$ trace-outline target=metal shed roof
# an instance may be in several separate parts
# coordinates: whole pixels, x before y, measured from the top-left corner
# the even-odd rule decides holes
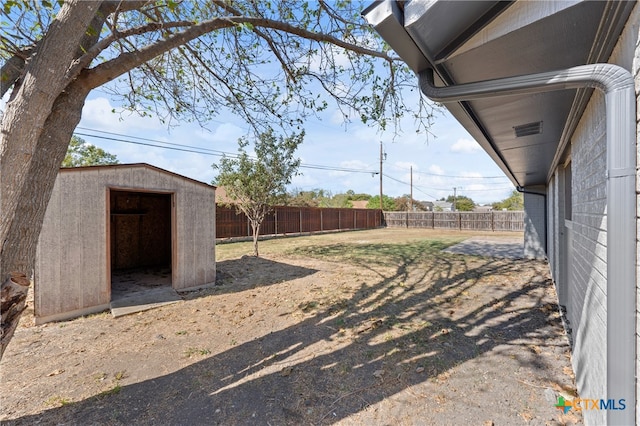
[[[95,171],[103,169],[126,169],[143,168],[155,171],[192,182],[196,184],[201,185],[210,189],[218,189],[215,185],[208,184],[204,182],[182,175],[145,163],[124,163],[126,164],[118,163],[120,164],[100,165],[96,165],[72,167],[64,167],[59,170],[62,173],[68,173],[88,171]]]
[[[429,68],[435,70],[435,84],[445,86],[556,70],[581,65],[607,61],[635,2],[576,1],[547,2],[543,1],[454,1],[432,0],[403,2],[391,1],[374,3],[363,12],[366,18],[409,66],[417,73]],[[461,102],[449,102],[444,105],[489,154],[516,186],[545,185],[555,165],[560,161],[566,145],[590,97],[591,88],[550,92],[531,95],[515,95]]]

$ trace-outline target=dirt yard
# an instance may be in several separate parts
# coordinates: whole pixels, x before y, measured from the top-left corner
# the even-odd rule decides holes
[[[288,424],[437,425],[545,425],[582,423],[578,413],[563,413],[554,407],[559,395],[571,398],[576,395],[567,346],[546,264],[534,261],[497,259],[445,253],[441,250],[474,234],[423,230],[384,229],[262,241],[260,258],[250,257],[250,243],[221,244],[217,248],[218,286],[184,295],[183,302],[115,319],[108,313],[35,327],[32,316],[26,314],[1,363],[2,396],[0,420],[5,424],[224,424],[284,425]]]

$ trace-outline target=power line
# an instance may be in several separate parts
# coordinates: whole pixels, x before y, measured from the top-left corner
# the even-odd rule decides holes
[[[405,182],[401,180],[394,178],[384,173],[383,172],[383,176],[394,181],[407,185],[410,185],[410,183]],[[435,200],[438,198],[428,193],[427,193],[421,189],[420,188],[422,187],[416,186],[414,184],[414,188],[418,190],[420,192]]]
[[[225,155],[236,159],[238,154],[224,151],[181,144],[162,141],[143,137],[127,135],[119,133],[94,129],[78,126],[78,129],[84,130],[96,133],[101,133],[129,139],[151,142],[164,145],[178,147],[177,151],[200,153],[208,155],[216,155],[218,156]],[[303,163],[300,167],[323,170],[338,171],[354,173],[371,173],[378,174],[379,172],[371,170],[366,170],[342,167]],[[506,176],[485,176],[487,177],[478,176],[444,175],[417,171],[413,171],[416,173],[430,176],[467,179],[495,179],[502,178],[506,179]],[[134,144],[136,142],[115,138],[109,138],[104,136],[81,133],[75,133],[83,136]],[[147,144],[139,144],[141,145],[164,148],[161,146]],[[440,190],[435,187],[430,189]],[[401,165],[395,167],[404,168]]]
[[[225,156],[233,158],[238,158],[238,154],[230,152],[208,148],[204,148],[190,145],[167,142],[149,138],[128,135],[78,126],[78,129],[85,130],[94,133],[101,133],[107,135],[111,135],[115,137],[79,132],[75,132],[76,135],[118,142],[151,147],[218,157]],[[316,164],[301,163],[300,168],[351,173],[365,173],[374,176],[380,173],[376,171]],[[441,188],[433,188],[413,185],[413,187],[423,194],[435,200],[436,197],[423,190],[447,191],[449,189]],[[481,192],[496,191],[513,188],[510,186],[506,187],[483,189],[467,189],[466,192]],[[393,177],[383,172],[383,176],[389,179],[405,185],[411,185],[409,183]],[[462,178],[462,176],[455,176],[439,175],[422,172],[416,172],[424,174],[443,177],[457,177]],[[481,178],[479,177],[468,177],[471,178]],[[499,178],[497,177],[486,177],[489,178]]]
[[[104,136],[88,134],[79,132],[75,132],[76,135],[114,141],[133,144],[137,145],[154,147],[185,152],[197,153],[206,155],[217,156],[228,155],[231,153],[221,153],[207,152],[210,151],[204,148],[193,147],[185,145],[174,144],[160,141],[155,141],[158,143],[164,143],[168,145],[176,145],[180,147],[172,146],[165,146],[149,143],[144,142],[130,141]],[[234,156],[236,154],[230,154]]]
[[[492,191],[496,191],[510,189],[514,189],[516,188],[512,185],[508,185],[510,186],[504,186],[485,188],[477,188],[475,189],[462,187],[458,186],[457,188],[460,190],[467,192],[473,192]],[[452,188],[445,188],[425,187],[422,188],[426,188],[430,190],[441,191],[448,191]]]
[[[435,188],[420,186],[414,184],[413,187],[425,195],[435,200],[439,198],[424,191],[423,189],[429,190],[442,191],[450,191],[450,188]],[[466,189],[458,187],[459,190],[466,192],[491,192],[500,191],[508,189],[514,189],[513,185],[508,187],[489,188],[481,189]],[[385,173],[383,176],[389,179],[405,185],[410,185],[410,183],[395,178]]]
[[[100,133],[117,136],[124,138],[146,141],[161,144],[180,147],[189,148],[211,152],[229,155],[235,155],[235,154],[213,149],[208,148],[204,148],[182,144],[167,142],[154,139],[128,135],[112,132],[101,130],[92,129],[79,126],[76,128],[83,130],[90,131],[96,133]],[[114,138],[108,138],[103,136],[97,135],[92,135],[79,133],[75,133],[81,135],[123,142],[130,142],[130,141]]]
[[[498,187],[492,188],[472,189],[466,189],[462,187],[458,187],[459,190],[466,192],[481,192],[500,191],[510,189],[515,189],[515,187],[513,186],[509,186],[507,187]]]
[[[454,178],[467,179],[507,179],[507,177],[503,175],[501,176],[473,176],[451,175],[447,175],[418,171],[415,170],[412,172],[429,176],[440,177]],[[396,167],[403,169],[408,170],[407,167],[396,165]]]
[[[224,151],[182,144],[166,142],[153,139],[127,135],[105,131],[86,128],[78,126],[79,129],[86,130],[97,133],[102,133],[117,136],[120,138],[78,132],[74,133],[77,135],[137,145],[154,147],[184,152],[195,153],[212,156],[227,156],[233,158],[238,158],[238,154]],[[300,167],[303,168],[353,173],[363,173],[375,175],[379,173],[376,171],[324,165],[315,164],[301,163]],[[137,139],[139,141],[127,140],[121,138]]]

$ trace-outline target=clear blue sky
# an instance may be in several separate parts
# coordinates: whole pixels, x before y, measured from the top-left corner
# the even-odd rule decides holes
[[[383,164],[383,190],[386,195],[397,196],[410,193],[410,167],[413,167],[413,195],[416,200],[430,201],[451,195],[455,186],[458,194],[467,195],[478,203],[488,203],[506,198],[514,188],[502,172],[456,120],[443,110],[443,114],[438,114],[431,129],[432,135],[416,134],[412,118],[402,122],[403,133],[394,139],[392,132],[381,134],[357,121],[346,125],[336,119],[338,111],[329,111],[319,120],[305,122],[306,138],[298,153],[302,161],[301,175],[294,178],[291,188],[304,190],[323,189],[336,194],[352,189],[357,193],[379,194],[380,177],[370,173],[379,170],[379,151],[381,140],[387,157]],[[237,139],[246,133],[247,126],[232,116],[221,115],[204,130],[196,124],[183,124],[171,129],[154,118],[111,112],[118,107],[103,93],[98,90],[91,94],[85,105],[82,119],[76,133],[85,140],[117,156],[121,163],[144,162],[208,183],[214,178],[215,173],[211,166],[219,157],[216,152],[237,153]],[[180,150],[140,144],[162,145],[157,142],[167,142],[176,145],[166,145]],[[184,152],[195,147],[202,152]],[[358,170],[359,172],[330,169]],[[128,140],[137,143],[126,143],[121,140]],[[328,169],[313,168],[317,165]]]

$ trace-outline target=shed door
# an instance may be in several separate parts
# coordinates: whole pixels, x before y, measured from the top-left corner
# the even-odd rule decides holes
[[[147,267],[166,266],[171,267],[171,194],[163,194],[112,190],[110,195],[111,227],[111,270]]]

